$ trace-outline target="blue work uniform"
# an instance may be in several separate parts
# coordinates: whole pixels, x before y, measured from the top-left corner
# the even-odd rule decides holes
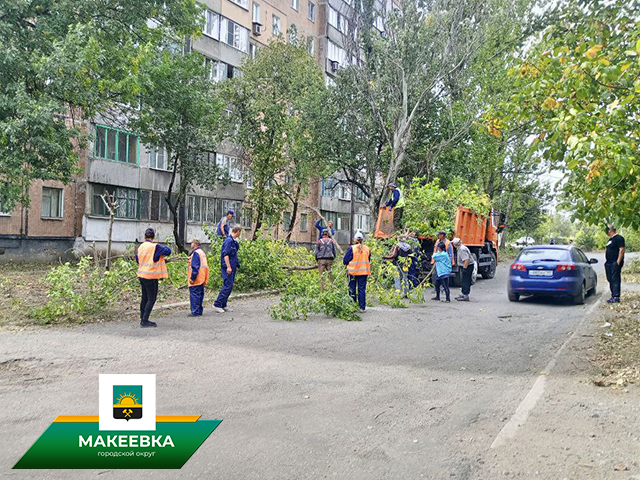
[[[238,257],[239,242],[231,236],[228,236],[223,243],[221,253],[221,271],[223,283],[222,287],[216,300],[213,305],[218,308],[226,308],[228,299],[232,291],[234,283],[236,272],[240,265]],[[229,257],[229,262],[232,270],[231,274],[227,273],[227,266],[224,259],[226,255]]]
[[[323,225],[322,221],[321,219],[317,221],[315,225],[318,231],[318,239],[322,239],[322,231],[325,229],[329,230],[329,228],[324,226]],[[331,233],[331,237],[335,239],[335,230],[336,229],[332,228],[330,229]]]
[[[216,235],[219,237],[223,238],[227,238],[229,235],[229,221],[228,219],[225,215],[218,223],[216,231]]]
[[[392,197],[389,200],[384,206],[391,209],[395,207],[398,202],[400,198],[400,190],[397,188],[395,188],[392,193]]]

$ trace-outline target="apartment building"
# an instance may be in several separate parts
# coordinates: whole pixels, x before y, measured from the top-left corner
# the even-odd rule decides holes
[[[142,144],[137,134],[116,127],[99,118],[85,123],[89,143],[86,151],[81,152],[80,163],[83,173],[66,186],[55,182],[34,182],[30,190],[30,207],[19,206],[11,212],[3,212],[0,204],[0,251],[6,251],[4,258],[18,258],[31,251],[54,257],[74,247],[79,249],[104,248],[107,242],[109,215],[100,195],[114,192],[119,205],[112,237],[114,252],[124,252],[129,245],[143,240],[144,230],[151,225],[157,230],[157,238],[164,239],[173,236],[173,220],[163,197],[170,181],[167,151],[162,146]],[[304,41],[309,54],[323,66],[329,84],[340,67],[356,59],[347,59],[344,44],[344,34],[353,34],[348,18],[353,15],[352,4],[344,0],[250,0],[200,0],[205,8],[202,34],[191,42],[187,47],[203,55],[211,81],[222,81],[242,75],[242,63],[275,37],[283,36],[289,41]],[[219,166],[228,182],[220,182],[213,191],[195,187],[189,193],[183,210],[179,212],[179,227],[187,239],[196,238],[206,241],[203,224],[214,225],[230,208],[236,212],[236,220],[249,231],[253,221],[245,203],[252,182],[240,163],[238,145],[223,141],[207,160]],[[290,240],[297,243],[312,245],[317,237],[315,209],[319,209],[327,219],[334,222],[339,242],[345,244],[356,230],[368,231],[371,224],[362,194],[338,176],[313,180],[308,197],[301,200]],[[283,211],[281,223],[273,227],[272,234],[282,239],[293,212]]]

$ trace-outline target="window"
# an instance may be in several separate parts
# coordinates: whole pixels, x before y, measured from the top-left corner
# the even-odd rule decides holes
[[[281,22],[279,17],[275,15],[272,15],[272,26],[273,36],[277,36],[281,34]]]
[[[330,177],[322,180],[321,189],[322,187],[322,196],[326,197],[337,198],[338,196],[338,181],[334,178]]]
[[[94,156],[98,158],[116,161],[125,163],[138,164],[138,136],[129,132],[100,125],[96,125],[94,149]]]
[[[334,79],[328,76],[325,76],[325,85],[328,87],[332,87],[336,85]]]
[[[10,216],[11,214],[11,212],[9,211],[5,211],[3,208],[2,204],[0,202],[0,216]]]
[[[308,231],[308,214],[304,213],[303,212],[300,216],[300,230],[301,232],[305,232]]]
[[[151,169],[169,170],[168,165],[169,160],[167,151],[165,147],[152,146],[150,152],[149,161],[149,165]]]
[[[257,23],[261,23],[260,20],[260,4],[253,2],[252,9],[252,22]]]
[[[121,187],[102,185],[93,185],[93,197],[92,214],[100,216],[108,216],[109,213],[100,195],[107,193],[110,194],[115,194],[115,199],[118,204],[118,208],[116,214],[116,218],[124,218],[135,219],[139,218],[139,191],[136,189]]]
[[[291,0],[291,8],[292,8],[297,11],[299,10],[299,0]]]
[[[363,214],[354,214],[355,230],[359,230],[363,232],[368,232],[369,230],[369,215]]]
[[[338,230],[350,230],[350,215],[336,212],[325,211],[321,211],[322,215],[328,222],[332,222],[335,229]]]
[[[315,54],[315,38],[311,37],[308,37],[307,40],[307,50],[309,55],[313,57]]]
[[[341,32],[346,34],[348,30],[348,22],[344,15],[340,13],[335,9],[329,5],[329,24]]]
[[[222,17],[221,24],[221,41],[245,53],[248,53],[249,35],[249,30],[236,23],[229,19]]]
[[[288,230],[291,223],[291,212],[283,212],[282,222],[282,226],[284,230]]]
[[[253,213],[251,209],[247,207],[243,207],[241,210],[241,215],[240,217],[243,223],[239,223],[244,227],[249,228],[252,226],[253,222],[252,217],[253,219]]]
[[[289,43],[296,44],[297,42],[297,29],[295,25],[295,24],[291,26],[289,30]]]
[[[198,196],[188,196],[187,221],[193,223],[207,223],[212,225],[217,222],[215,209],[216,203],[216,199],[214,198]]]
[[[254,187],[254,183],[253,174],[252,176],[251,172],[247,171],[245,175],[246,184],[246,188],[250,189]]]
[[[140,214],[139,218],[142,220],[149,220],[165,222],[169,222],[172,218],[168,205],[165,199],[166,192],[143,190],[140,193]]]
[[[367,200],[367,196],[363,190],[359,187],[355,187],[355,194],[356,200],[363,202],[366,202]]]
[[[220,39],[220,15],[212,11],[207,9],[204,13],[205,17],[205,23],[203,27],[203,34],[218,40]]]
[[[340,184],[338,191],[338,198],[342,200],[351,200],[351,189],[350,185],[346,184]]]
[[[243,179],[243,175],[242,166],[239,160],[235,157],[218,153],[216,156],[216,163],[220,171],[219,177],[224,178],[227,174],[232,182],[242,183]]]
[[[225,80],[228,76],[228,71],[229,65],[221,61],[208,58],[205,59],[205,64],[207,67],[207,71],[208,79],[215,82],[219,82]]]
[[[340,47],[336,44],[330,40],[328,40],[328,45],[327,58],[330,60],[339,62],[340,65],[346,65],[346,54],[345,50]]]
[[[309,1],[308,4],[308,19],[313,22],[315,22],[315,5],[314,3]]]
[[[257,53],[257,45],[254,43],[249,42],[249,54],[250,58],[254,59],[256,57]]]
[[[215,214],[214,212],[216,222],[226,214],[230,210],[234,211],[235,215],[233,222],[238,224],[243,225],[242,210],[242,202],[236,200],[216,199],[215,204]]]
[[[233,3],[247,10],[248,10],[248,0],[229,0]]]
[[[384,32],[384,21],[381,15],[376,15],[373,21],[373,26],[378,30],[381,32]]]
[[[42,201],[41,218],[63,218],[63,189],[58,188],[42,187]]]

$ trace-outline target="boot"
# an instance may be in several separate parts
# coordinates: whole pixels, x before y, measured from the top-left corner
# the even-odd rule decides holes
[[[149,321],[141,321],[140,325],[141,327],[142,328],[157,327],[157,323]]]

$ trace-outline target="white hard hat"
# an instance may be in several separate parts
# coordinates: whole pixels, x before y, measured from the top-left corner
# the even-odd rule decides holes
[[[364,235],[359,231],[354,235],[354,239],[364,239]]]
[[[452,240],[452,244],[457,245],[461,243],[461,242],[460,238],[456,237]]]

